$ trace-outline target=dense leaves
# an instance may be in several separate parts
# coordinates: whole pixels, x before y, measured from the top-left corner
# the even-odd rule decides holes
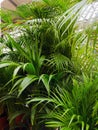
[[[71,93],[66,90],[65,88],[61,88],[59,87],[57,88],[55,94],[54,91],[50,97],[49,97],[35,98],[28,101],[27,103],[38,102],[41,104],[43,103],[47,105],[47,108],[48,106],[50,110],[47,114],[41,117],[42,118],[46,118],[49,120],[45,121],[47,126],[52,127],[58,127],[65,130],[66,129],[70,129],[70,130],[74,129],[85,130],[93,130],[97,129],[98,125],[97,123],[98,115],[98,94],[98,79],[94,80],[94,81],[87,79],[88,78],[84,76],[82,84],[81,82],[77,82],[74,78],[73,81],[73,88]],[[51,105],[51,110],[50,107]]]
[[[61,130],[97,130],[98,124],[98,59],[97,41],[98,39],[98,22],[93,23],[85,28],[80,30],[78,23],[78,19],[83,11],[83,6],[89,2],[88,0],[44,0],[41,2],[34,2],[30,4],[23,5],[17,8],[16,11],[6,11],[1,10],[2,18],[2,29],[3,37],[0,44],[0,103],[4,104],[7,108],[10,123],[14,124],[13,121],[18,115],[23,114],[27,120],[26,124],[28,129],[30,122],[32,125],[32,129],[37,130],[43,130],[45,126],[52,130],[57,128]]]

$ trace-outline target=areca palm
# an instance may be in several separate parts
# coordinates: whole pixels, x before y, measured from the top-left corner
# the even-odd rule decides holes
[[[18,8],[16,12],[14,12],[15,15],[13,16],[12,12],[9,12],[10,16],[8,20],[4,18],[3,28],[2,32],[3,31],[11,29],[11,31],[17,29],[18,33],[11,36],[7,34],[7,37],[3,43],[5,44],[6,48],[8,48],[8,52],[2,53],[1,58],[0,69],[5,67],[9,68],[13,66],[13,67],[9,83],[6,84],[7,86],[10,85],[10,87],[7,92],[7,94],[17,96],[20,100],[22,97],[26,100],[29,96],[34,95],[37,90],[40,94],[47,93],[48,97],[52,91],[57,85],[63,86],[66,81],[66,87],[70,90],[73,88],[71,87],[68,88],[67,84],[72,84],[72,77],[79,78],[83,70],[86,74],[90,71],[86,71],[85,66],[88,65],[89,70],[92,71],[95,65],[96,59],[91,65],[91,59],[85,55],[83,55],[86,51],[87,46],[90,41],[89,37],[91,32],[90,30],[89,36],[84,29],[82,32],[78,32],[77,26],[76,22],[82,10],[83,5],[89,1],[84,0],[77,3],[78,0],[73,1],[72,4],[70,0],[65,1],[59,0],[58,1],[44,0],[45,3],[36,3],[28,5],[24,5]],[[88,54],[88,55],[93,57],[93,52],[92,54],[91,49]],[[10,26],[5,27],[7,21]],[[85,41],[86,46],[82,46]],[[94,44],[96,41],[96,35],[95,37]],[[7,15],[4,12],[3,16]],[[3,98],[6,99],[5,94]],[[82,61],[79,60],[80,56]],[[65,2],[65,5],[61,3]],[[80,48],[76,50],[78,46]],[[65,9],[67,11],[64,13]],[[34,115],[31,117],[34,118]],[[88,47],[90,50],[90,46]],[[86,63],[83,62],[86,61]],[[86,48],[84,49],[81,48]]]
[[[37,104],[40,108],[40,103],[43,109],[44,108],[50,109],[46,115],[40,115],[40,119],[41,118],[46,122],[46,126],[48,127],[52,127],[56,128],[59,127],[60,129],[61,130],[97,130],[98,120],[98,105],[98,86],[97,88],[98,81],[97,79],[93,80],[88,78],[84,76],[84,80],[82,83],[75,80],[73,80],[73,87],[72,92],[67,91],[65,88],[57,88],[55,92],[52,93],[50,97],[37,97],[29,99],[28,104],[34,102],[39,102],[35,104]]]

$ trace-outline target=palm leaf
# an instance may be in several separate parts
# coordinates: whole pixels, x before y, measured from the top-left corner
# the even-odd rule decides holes
[[[20,64],[13,62],[8,61],[6,62],[1,62],[0,64],[0,68],[2,68],[10,66],[18,66]]]
[[[49,75],[49,76],[46,74],[44,74],[40,76],[39,81],[39,82],[42,81],[48,93],[48,95],[50,95],[50,91],[51,87],[50,89],[50,83],[52,79],[54,76],[55,75]]]
[[[65,55],[58,53],[54,53],[56,54],[51,55],[50,66],[55,66],[57,70],[67,70],[68,66],[68,65],[70,62],[70,61]]]
[[[13,73],[13,80],[15,78],[19,71],[22,67],[20,64],[17,68],[16,67]]]
[[[23,65],[23,70],[24,70],[29,74],[35,74],[36,72],[34,65],[30,63],[27,63]]]
[[[27,52],[25,52],[23,48],[22,49],[21,45],[19,45],[9,34],[8,37],[12,44],[15,48],[15,50],[16,48],[18,52],[23,56],[30,61],[31,61],[30,57],[28,56]]]
[[[18,90],[19,94],[18,92],[18,98],[26,88],[32,83],[37,80],[38,80],[38,77],[35,75],[27,75],[23,80],[20,85]]]

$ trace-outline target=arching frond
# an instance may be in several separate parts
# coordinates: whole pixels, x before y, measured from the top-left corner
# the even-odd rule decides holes
[[[55,53],[51,55],[51,57],[49,65],[56,68],[58,71],[63,70],[67,70],[68,68],[68,64],[69,66],[70,61],[67,57],[60,53]]]

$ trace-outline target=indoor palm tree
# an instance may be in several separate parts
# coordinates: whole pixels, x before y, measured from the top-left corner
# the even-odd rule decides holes
[[[63,88],[65,88],[63,94],[72,98],[73,94],[72,92],[73,84],[73,78],[81,81],[82,72],[89,75],[93,72],[95,78],[95,71],[98,70],[97,63],[97,56],[94,52],[94,46],[96,43],[98,35],[96,27],[94,31],[92,25],[92,29],[85,30],[85,29],[80,32],[78,31],[78,27],[77,20],[82,11],[83,6],[88,3],[88,0],[83,0],[79,2],[79,0],[70,1],[68,0],[53,0],[55,1],[47,0],[42,0],[45,2],[35,2],[31,4],[23,5],[17,8],[17,10],[13,12],[11,11],[6,12],[6,11],[2,12],[2,22],[3,20],[2,26],[3,38],[2,43],[4,47],[0,53],[0,67],[3,71],[4,78],[8,78],[0,83],[2,87],[0,93],[4,92],[0,97],[1,102],[8,102],[9,105],[8,108],[12,105],[11,102],[18,106],[18,104],[21,111],[23,108],[23,113],[29,113],[29,121],[31,117],[32,124],[37,130],[37,126],[41,129],[40,125],[37,125],[40,121],[38,118],[41,113],[45,113],[50,110],[47,107],[43,110],[39,112],[39,107],[32,108],[31,104],[26,105],[26,101],[28,98],[33,99],[36,95],[39,97],[44,94],[51,97],[51,91],[54,91],[57,86],[62,86],[62,89],[56,91],[52,95],[56,96],[55,93],[59,96],[59,91],[63,91]],[[14,114],[15,110],[12,110],[12,117],[10,117],[11,121],[22,111],[17,112]],[[72,115],[72,120],[78,120],[77,114],[75,117]],[[71,99],[66,102],[73,104]],[[83,128],[84,123],[82,123],[82,129],[85,129],[86,125]],[[8,31],[11,34],[4,34]],[[35,101],[33,105],[37,106]],[[93,31],[96,33],[93,36]],[[0,75],[2,80],[3,80],[2,75]],[[8,77],[4,75],[7,73]],[[71,121],[70,117],[68,121]],[[75,127],[78,129],[78,126]],[[97,22],[95,25],[97,26]],[[94,39],[92,40],[92,36]],[[92,42],[92,46],[90,43]],[[88,124],[87,127],[88,130]]]
[[[72,92],[70,92],[63,87],[62,89],[61,86],[58,86],[54,92],[51,92],[51,94],[48,98],[47,96],[31,98],[27,103],[28,104],[29,104],[35,101],[36,105],[31,107],[36,107],[37,104],[40,109],[46,109],[47,107],[47,114],[45,115],[40,115],[40,120],[46,121],[45,122],[47,127],[59,128],[61,130],[97,130],[98,126],[98,84],[98,80],[97,78],[93,80],[92,78],[90,79],[85,76],[83,76],[82,82],[77,80],[73,79],[73,86]],[[41,107],[40,105],[41,103]]]

